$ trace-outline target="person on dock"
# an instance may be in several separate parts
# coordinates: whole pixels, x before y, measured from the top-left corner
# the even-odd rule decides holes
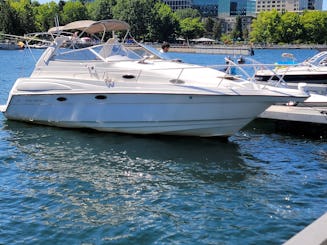
[[[250,56],[254,56],[254,50],[252,42],[250,45],[249,52]]]

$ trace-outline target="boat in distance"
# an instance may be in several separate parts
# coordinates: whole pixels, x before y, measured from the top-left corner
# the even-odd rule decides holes
[[[318,53],[310,58],[302,62],[298,63],[293,62],[287,63],[280,63],[273,69],[261,69],[256,72],[255,77],[258,81],[270,83],[274,83],[279,82],[282,80],[288,87],[292,88],[296,88],[298,84],[302,82],[307,84],[307,89],[314,93],[325,95],[327,95],[327,51],[323,51]]]
[[[215,136],[221,136],[228,137],[238,131],[271,105],[277,103],[283,103],[292,100],[301,102],[307,98],[308,94],[301,90],[259,85],[254,82],[208,67],[185,63],[169,59],[153,48],[137,42],[129,36],[129,25],[125,22],[117,20],[108,20],[96,21],[87,20],[73,22],[64,26],[56,27],[58,33],[51,45],[44,52],[36,63],[31,76],[18,78],[10,91],[6,105],[1,106],[1,110],[8,119],[68,128],[87,128],[101,131],[137,134],[157,134],[210,137]],[[89,36],[101,33],[112,32],[112,37],[106,41],[89,47],[75,49],[71,47],[66,47],[65,42],[72,39],[64,35],[60,35],[60,31],[75,30],[81,31],[80,37],[85,34]],[[122,34],[122,30],[127,33],[118,40],[117,33]]]

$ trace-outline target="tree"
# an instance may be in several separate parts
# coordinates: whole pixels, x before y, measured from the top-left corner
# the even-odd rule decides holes
[[[208,17],[209,18],[205,18],[203,24],[204,22],[205,35],[211,37],[213,36],[213,30],[215,22],[214,21],[212,18]]]
[[[177,10],[174,14],[176,18],[179,22],[180,29],[179,34],[181,35],[188,40],[195,37],[201,35],[201,36],[205,33],[204,23],[201,22],[201,16],[200,12],[196,9],[186,8],[187,9],[181,9]]]
[[[244,40],[248,40],[249,35],[249,31],[246,27],[243,31],[243,38]]]
[[[141,39],[145,40],[149,37],[148,32],[152,22],[155,18],[153,15],[153,9],[155,4],[155,0],[117,0],[117,2],[113,9],[113,15],[115,19],[123,20],[130,24],[131,28],[131,32],[136,39]]]
[[[59,12],[63,12],[64,5],[67,3],[63,0],[60,0],[58,4],[59,10]]]
[[[242,20],[240,16],[237,16],[236,19],[236,24],[233,30],[231,35],[234,40],[242,40],[243,38],[242,21]]]
[[[303,27],[303,32],[305,33],[304,40],[307,40],[308,42],[315,43],[323,43],[327,41],[327,14],[323,12],[319,11],[306,11],[301,18],[301,20]]]
[[[186,18],[180,21],[181,32],[181,35],[188,40],[198,36],[202,36],[205,30],[204,29],[203,23],[201,22],[200,18]]]
[[[291,12],[287,12],[281,15],[281,23],[279,29],[280,37],[280,41],[286,43],[290,43],[297,42],[301,39],[302,35],[303,26],[301,22],[300,17],[297,13]]]
[[[117,1],[114,0],[96,0],[93,2],[86,4],[90,18],[94,20],[100,20],[109,19],[113,18],[113,15],[112,10]]]
[[[216,40],[219,40],[222,34],[221,25],[221,21],[217,19],[214,21],[214,25],[212,30],[213,36]]]
[[[201,16],[200,12],[196,9],[188,8],[184,8],[186,9],[179,9],[174,12],[176,13],[174,13],[177,19],[180,20],[188,18],[200,18]]]
[[[54,2],[49,2],[51,3],[46,3],[35,7],[35,21],[38,31],[47,31],[49,28],[54,26],[54,20],[57,14],[58,12],[59,14],[59,6]]]
[[[0,31],[7,34],[16,34],[15,29],[18,24],[19,21],[18,20],[17,12],[12,8],[8,2],[9,1],[0,0]]]
[[[36,27],[34,19],[35,19],[33,9],[30,0],[21,0],[19,1],[11,1],[10,4],[16,11],[18,15],[19,23],[20,24],[16,26],[16,34],[22,35],[28,33],[34,32],[36,31]]]
[[[268,43],[278,42],[280,33],[278,31],[279,26],[281,21],[280,14],[276,11],[278,10],[271,10],[273,11],[263,12],[259,13],[257,19],[253,21],[252,26],[252,31],[250,34],[251,39],[253,42]]]
[[[221,37],[221,41],[225,43],[223,44],[232,44],[232,40],[231,36],[226,34],[222,34]]]
[[[63,24],[67,24],[67,23],[75,21],[80,20],[88,19],[86,8],[81,2],[77,1],[75,2],[69,1],[63,6],[62,19]]]
[[[149,29],[149,34],[151,39],[154,40],[163,41],[167,41],[172,38],[176,31],[179,27],[179,23],[175,16],[174,16],[173,12],[169,6],[161,2],[156,2],[154,7],[153,10],[153,14],[154,18]]]

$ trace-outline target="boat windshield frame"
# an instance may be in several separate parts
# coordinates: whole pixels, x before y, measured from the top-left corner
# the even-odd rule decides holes
[[[125,42],[123,43],[114,38],[110,38],[106,43],[78,49],[71,49],[64,46],[65,42],[61,43],[64,45],[60,48],[56,48],[56,51],[49,60],[63,60],[70,61],[74,60],[83,61],[101,61],[105,62],[124,61],[139,61],[151,59],[162,60],[169,60],[153,47],[146,45],[138,43],[135,40],[131,43]]]
[[[55,51],[50,59],[53,60],[84,60],[88,61],[93,60],[101,60],[105,62],[124,60],[136,60],[141,61],[147,59],[158,59],[169,60],[169,57],[161,53],[153,47],[137,42],[131,35],[129,31],[130,27],[126,22],[118,20],[113,19],[109,20],[93,21],[89,20],[77,21],[70,23],[65,26],[59,26],[51,29],[47,32],[58,32],[78,30],[82,32],[74,39],[59,41],[58,42],[54,41]],[[91,34],[102,33],[102,37],[105,37],[110,30],[112,33],[111,37],[105,42],[103,42],[103,38],[96,43],[88,47],[79,48],[75,48],[74,42],[83,35],[83,33]],[[115,31],[121,31],[126,32],[123,38],[119,41],[118,37],[116,36]]]
[[[321,52],[317,54],[305,61],[304,60],[304,64],[308,64],[307,63],[311,64],[315,66],[326,66],[327,64],[327,51],[322,51],[324,52]]]

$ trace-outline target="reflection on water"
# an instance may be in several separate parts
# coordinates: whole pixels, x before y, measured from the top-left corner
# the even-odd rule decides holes
[[[139,173],[145,172],[168,171],[176,172],[181,171],[190,173],[194,177],[199,177],[201,180],[201,169],[206,172],[211,169],[221,176],[221,172],[230,170],[231,175],[236,174],[235,180],[238,180],[237,176],[242,179],[242,174],[238,174],[247,168],[239,156],[237,144],[229,142],[223,142],[218,139],[183,137],[147,136],[138,136],[132,135],[103,133],[92,131],[69,130],[38,126],[18,122],[6,121],[5,129],[10,135],[9,139],[20,151],[28,156],[30,160],[33,160],[33,164],[45,164],[52,170],[69,169],[78,174],[84,168],[88,169],[97,168],[126,172],[133,171]],[[220,180],[225,181],[222,175]],[[101,170],[99,174],[104,174]],[[220,181],[219,176],[216,181]],[[235,177],[231,176],[230,179]]]
[[[217,229],[217,220],[223,219],[226,213],[233,214],[233,206],[222,207],[214,203],[230,199],[228,192],[220,193],[217,189],[224,190],[226,185],[240,192],[243,188],[241,182],[256,171],[247,166],[240,157],[238,146],[230,142],[222,142],[217,139],[212,139],[185,137],[164,137],[158,136],[146,137],[130,135],[102,133],[91,131],[68,130],[9,121],[5,121],[3,133],[14,151],[9,154],[19,156],[13,159],[17,167],[17,173],[14,192],[23,203],[17,203],[16,211],[25,215],[17,216],[17,220],[25,224],[33,223],[33,220],[38,220],[40,232],[48,232],[55,227],[60,227],[52,236],[54,242],[66,241],[67,237],[78,237],[86,242],[90,238],[94,242],[93,229],[97,229],[100,241],[138,242],[167,241],[186,238],[192,240],[201,236],[203,229]],[[205,226],[194,234],[194,228],[199,225]],[[72,229],[72,234],[65,234],[65,229]],[[216,240],[215,236],[207,240]],[[196,224],[198,219],[202,224]],[[80,236],[80,230],[85,234]],[[31,232],[31,227],[26,230]]]

